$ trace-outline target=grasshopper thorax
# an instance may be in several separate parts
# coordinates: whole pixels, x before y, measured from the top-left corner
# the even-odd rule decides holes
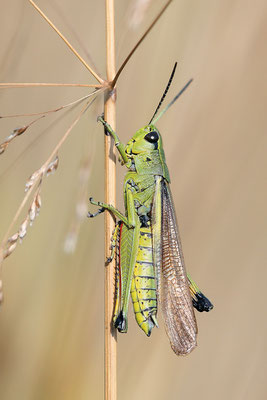
[[[138,174],[143,175],[160,175],[164,177],[167,181],[170,181],[168,169],[166,164],[161,135],[158,129],[152,124],[150,124],[138,130],[127,144],[125,150],[128,157],[132,159],[133,167]]]

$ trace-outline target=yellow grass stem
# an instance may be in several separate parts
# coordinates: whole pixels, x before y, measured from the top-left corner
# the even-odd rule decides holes
[[[107,265],[105,271],[105,400],[117,400],[117,334],[112,322],[114,307],[115,285],[115,258],[111,263]],[[106,59],[107,81],[111,82],[115,75],[115,43],[114,0],[106,0]],[[116,187],[114,143],[111,136],[105,136],[105,202],[115,206],[116,196]],[[105,119],[112,127],[115,131],[116,116],[115,99],[116,101],[115,90],[108,92],[105,98]],[[105,213],[105,258],[110,257],[110,242],[113,231],[115,227],[115,221],[113,217],[110,213]]]

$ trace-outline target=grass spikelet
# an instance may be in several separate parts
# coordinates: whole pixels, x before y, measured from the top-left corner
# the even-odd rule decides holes
[[[25,192],[28,192],[36,182],[38,178],[39,178],[42,173],[42,167],[40,168],[33,173],[28,179],[25,185]]]
[[[18,234],[20,239],[22,240],[25,236],[27,232],[27,228],[29,224],[29,219],[28,214],[27,216],[23,222],[22,223],[19,229]]]
[[[7,258],[8,256],[12,254],[15,249],[19,240],[20,244],[26,235],[29,225],[31,226],[36,217],[40,214],[39,213],[41,205],[40,186],[39,184],[39,187],[37,191],[34,196],[29,208],[28,211],[27,215],[19,227],[18,231],[10,237],[7,240],[5,247],[3,251],[3,259]]]
[[[58,167],[59,161],[59,159],[57,155],[54,160],[50,162],[45,172],[46,174],[46,176],[48,176],[56,171]]]
[[[29,126],[28,124],[28,126],[24,126],[19,128],[14,129],[12,132],[5,140],[0,146],[0,154],[3,154],[5,150],[6,150],[12,140],[13,140],[18,136],[24,133]]]
[[[42,116],[32,121],[27,125],[25,125],[21,127],[15,128],[12,132],[5,140],[1,145],[0,143],[0,155],[3,154],[11,142],[12,141],[18,136],[22,135],[31,125],[39,120],[44,117],[43,114]]]
[[[8,257],[15,249],[17,245],[17,243],[19,236],[18,232],[17,232],[14,234],[8,239],[6,249],[4,253],[4,258]]]

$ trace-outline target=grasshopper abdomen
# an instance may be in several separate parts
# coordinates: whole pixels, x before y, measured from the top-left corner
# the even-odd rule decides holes
[[[153,257],[152,240],[151,227],[140,227],[139,243],[136,261],[133,276],[131,288],[131,294],[136,320],[138,324],[148,337],[150,334],[154,326],[157,326],[157,322],[156,318],[157,310],[156,281],[153,263]]]

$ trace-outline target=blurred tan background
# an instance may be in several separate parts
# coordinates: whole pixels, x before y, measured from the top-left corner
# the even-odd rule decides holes
[[[187,268],[202,290],[214,303],[214,310],[208,314],[197,314],[199,330],[198,348],[186,358],[179,358],[171,351],[162,323],[148,340],[134,322],[131,307],[128,335],[118,335],[118,399],[206,399],[262,400],[267,398],[266,371],[266,338],[267,212],[266,150],[267,140],[266,92],[267,86],[267,4],[265,0],[175,0],[124,70],[118,84],[117,132],[125,143],[138,128],[149,121],[165,87],[174,62],[178,60],[178,69],[167,99],[171,99],[192,76],[195,81],[182,97],[158,123],[163,136]],[[59,153],[60,160],[57,174],[45,179],[42,186],[42,206],[40,215],[28,232],[23,242],[5,262],[3,272],[5,302],[0,312],[0,400],[68,400],[103,399],[103,215],[82,225],[76,252],[67,256],[63,250],[64,240],[74,217],[79,187],[78,176],[81,159],[89,155],[91,159],[91,174],[85,195],[103,200],[103,129],[95,120],[102,110],[101,97],[80,122]],[[0,60],[0,82],[69,82],[90,83],[94,80],[26,0],[15,0],[2,4]],[[3,236],[23,197],[25,181],[46,159],[77,113],[77,109],[66,114],[55,124],[60,115],[55,114],[42,120],[11,144],[0,160],[1,238]],[[63,0],[39,0],[38,4],[84,55],[70,24],[89,51],[100,73],[105,74],[105,45],[104,2]],[[67,88],[4,89],[0,93],[0,115],[43,111],[75,100],[87,93],[87,89]],[[162,6],[162,1],[152,1],[141,23],[133,30],[131,24],[135,1],[117,0],[116,5],[117,63],[118,67]],[[1,119],[0,139],[1,143],[13,129],[26,123],[30,118]],[[122,209],[122,182],[124,170],[118,165],[118,205]],[[19,221],[26,215],[27,207]]]

